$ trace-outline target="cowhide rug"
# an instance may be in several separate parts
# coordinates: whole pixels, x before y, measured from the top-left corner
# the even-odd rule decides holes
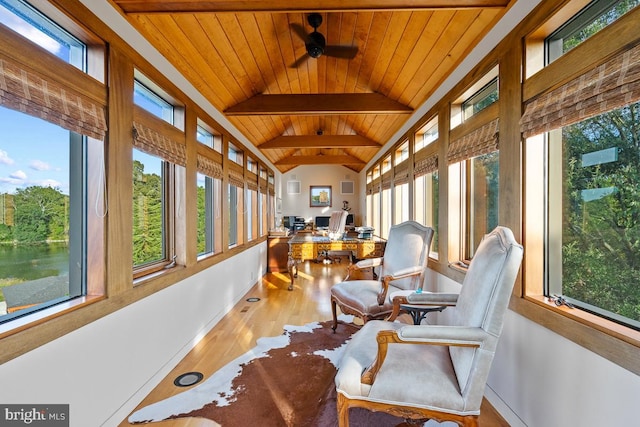
[[[258,339],[256,347],[231,362],[199,384],[179,394],[142,408],[131,415],[128,419],[130,423],[151,422],[184,417],[203,417],[214,421],[224,427],[249,426],[305,426],[333,427],[337,425],[336,395],[334,381],[337,365],[347,341],[357,329],[350,321],[350,316],[345,316],[348,323],[341,323],[334,335],[330,326],[331,322],[312,323],[299,327],[286,325],[283,335]],[[350,423],[352,427],[395,426],[404,420],[382,413],[375,413],[353,407],[350,411]]]

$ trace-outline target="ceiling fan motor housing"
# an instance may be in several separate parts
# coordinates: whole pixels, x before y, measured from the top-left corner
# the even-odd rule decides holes
[[[324,49],[326,45],[325,37],[320,33],[315,31],[309,34],[309,39],[306,44],[307,53],[314,58],[318,58],[324,53]]]

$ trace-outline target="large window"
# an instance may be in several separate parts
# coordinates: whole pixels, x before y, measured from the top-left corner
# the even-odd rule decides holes
[[[499,191],[498,187],[499,181],[499,158],[498,151],[479,156],[466,161],[466,169],[467,173],[466,180],[466,220],[465,233],[466,241],[464,247],[464,258],[469,260],[473,257],[478,246],[484,235],[493,230],[498,224]]]
[[[219,228],[219,224],[221,220],[220,210],[221,208],[221,180],[213,178],[203,174],[197,173],[198,194],[197,198],[198,208],[197,246],[199,256],[211,254],[221,251],[221,234]]]
[[[549,271],[545,294],[551,297],[557,295],[583,309],[640,329],[640,254],[640,185],[640,128],[638,120],[640,116],[640,103],[632,105],[571,125],[549,134],[548,209],[548,251],[546,255]]]
[[[74,97],[86,98],[76,90],[87,82],[78,77],[64,85],[49,76],[47,69],[39,70],[43,85],[30,88],[31,93],[16,89],[16,75],[33,80],[32,70],[23,68],[8,55],[3,57],[3,66],[0,75],[3,85],[0,95],[0,121],[2,128],[0,135],[0,323],[83,296],[102,294],[104,266],[102,232],[106,208],[104,201],[104,135],[106,128],[103,106],[89,99],[86,110],[68,100]],[[15,0],[0,0],[0,22],[34,44],[44,48],[60,60],[58,72],[71,69],[68,64],[86,72],[86,45],[26,3]],[[23,54],[41,53],[26,42]],[[58,114],[56,108],[65,108],[65,114]],[[97,233],[88,236],[89,228]],[[91,272],[86,268],[90,262],[92,266]]]
[[[0,121],[3,125],[0,147],[0,288],[0,322],[86,293],[85,277],[87,182],[86,174],[88,145],[86,138],[39,119],[0,106]]]
[[[175,165],[158,142],[160,138],[145,140],[145,132],[155,132],[153,128],[133,123],[136,130],[133,153],[133,255],[134,277],[139,277],[164,268],[175,261],[174,197],[175,191]],[[174,124],[174,106],[136,79],[133,97],[135,104],[163,121]],[[159,131],[156,135],[163,134]]]
[[[229,213],[228,246],[233,247],[242,243],[243,241],[243,231],[242,222],[244,206],[243,193],[243,188],[232,184],[228,184],[228,201]]]

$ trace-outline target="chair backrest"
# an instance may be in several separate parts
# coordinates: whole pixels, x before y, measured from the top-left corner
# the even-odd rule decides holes
[[[383,258],[383,264],[380,272],[379,277],[410,267],[419,266],[426,268],[431,243],[434,234],[434,230],[419,223],[414,221],[407,221],[391,227],[387,241]],[[392,283],[395,287],[406,290],[412,290],[417,288],[422,283],[423,275],[393,281]]]
[[[346,225],[346,221],[348,213],[347,211],[342,210],[340,211],[333,211],[329,221],[328,232],[330,239],[336,239],[340,238],[344,234]]]
[[[493,338],[487,341],[481,349],[450,347],[450,353],[460,388],[465,396],[473,401],[473,405],[480,405],[486,381],[501,331],[508,304],[523,256],[523,247],[517,243],[510,229],[499,226],[483,238],[471,262],[462,285],[460,294],[452,316],[452,325],[457,326],[481,327]]]

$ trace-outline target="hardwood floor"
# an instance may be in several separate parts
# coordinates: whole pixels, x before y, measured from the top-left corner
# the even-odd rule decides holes
[[[315,321],[331,320],[330,287],[344,277],[348,262],[337,263],[328,265],[317,263],[307,262],[299,266],[299,273],[294,291],[288,291],[289,280],[287,274],[277,273],[267,273],[246,295],[190,352],[172,371],[141,403],[138,408],[182,392],[184,388],[174,387],[173,380],[182,373],[192,371],[202,372],[206,378],[229,362],[255,346],[258,338],[265,336],[276,336],[282,334],[284,324],[301,325]],[[481,411],[479,422],[481,427],[503,427],[508,425],[485,399]],[[154,427],[210,427],[218,425],[210,420],[192,418],[153,423]],[[125,419],[119,427],[133,426]],[[248,302],[247,298],[259,297],[258,302]]]

